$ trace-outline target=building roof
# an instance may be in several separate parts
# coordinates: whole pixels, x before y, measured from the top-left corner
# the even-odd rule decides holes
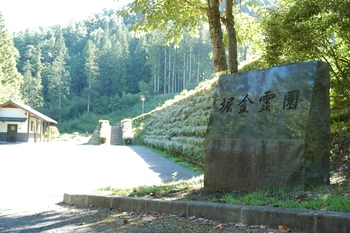
[[[25,117],[0,117],[0,121],[5,121],[20,122],[24,122],[28,119]]]
[[[43,121],[50,122],[55,124],[59,123],[58,122],[43,114],[33,109],[29,106],[18,102],[13,100],[9,100],[9,101],[5,103],[0,105],[0,107],[2,107],[10,104],[14,105],[14,106],[22,109],[43,120]]]

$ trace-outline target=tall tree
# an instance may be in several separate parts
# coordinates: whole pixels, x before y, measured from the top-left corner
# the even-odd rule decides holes
[[[22,76],[18,72],[16,65],[16,57],[18,56],[18,52],[15,47],[12,39],[9,35],[5,27],[4,22],[2,18],[2,14],[0,12],[0,102],[4,102],[11,98],[19,100],[21,99],[20,94],[20,85],[22,81]]]
[[[278,65],[282,63],[313,60],[322,60],[327,62],[331,68],[331,89],[336,105],[339,107],[347,106],[350,98],[350,71],[349,67],[350,61],[350,10],[350,1],[310,0],[280,0],[278,5],[269,11],[263,22],[264,28],[266,32],[266,44],[265,57],[269,65]]]
[[[138,93],[139,89],[137,84],[141,79],[147,83],[151,82],[150,81],[152,76],[150,66],[148,62],[149,57],[146,52],[147,40],[146,36],[141,36],[138,38],[132,38],[129,44],[130,56],[127,60],[127,74],[126,84],[131,93]]]
[[[97,61],[98,57],[97,53],[97,49],[93,42],[89,39],[85,48],[84,53],[85,62],[84,71],[87,78],[87,85],[88,85],[85,89],[87,93],[87,97],[88,101],[87,106],[87,112],[89,115],[90,111],[90,101],[93,89],[93,85],[98,74],[99,66],[98,68]]]
[[[29,105],[35,108],[41,108],[43,105],[43,87],[41,81],[42,81],[41,76],[42,67],[41,58],[41,52],[40,48],[36,49],[35,48],[35,53],[34,53],[32,58],[27,60],[23,69],[24,72],[23,77],[23,82],[21,88],[22,95],[23,97],[23,101]]]
[[[49,67],[48,91],[50,98],[50,104],[54,106],[54,112],[58,117],[58,121],[60,122],[62,118],[62,99],[66,97],[69,93],[70,76],[66,66],[67,59],[69,58],[63,37],[62,30],[59,28],[57,31],[53,54],[54,58],[52,63]]]

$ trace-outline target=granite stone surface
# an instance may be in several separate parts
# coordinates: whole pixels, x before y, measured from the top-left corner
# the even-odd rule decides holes
[[[206,138],[204,186],[209,189],[232,190],[249,190],[284,187],[303,187],[310,184],[325,184],[329,182],[330,119],[329,92],[330,83],[329,76],[329,68],[326,63],[318,61],[296,63],[265,69],[233,74],[228,74],[220,76],[209,121]]]

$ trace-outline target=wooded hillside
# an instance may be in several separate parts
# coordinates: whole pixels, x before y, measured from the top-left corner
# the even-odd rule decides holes
[[[80,22],[73,22],[66,26],[57,26],[50,28],[42,28],[38,31],[28,30],[15,34],[13,38],[15,47],[19,50],[18,71],[24,75],[23,89],[25,100],[30,106],[40,109],[60,122],[80,117],[85,113],[105,114],[117,109],[126,108],[140,101],[141,96],[148,98],[154,95],[173,93],[181,91],[195,86],[206,77],[210,77],[213,69],[209,55],[211,48],[208,42],[208,34],[204,26],[199,38],[194,38],[184,32],[184,42],[177,47],[172,44],[164,46],[164,35],[156,31],[147,35],[133,36],[129,29],[129,23],[116,16],[114,10],[107,10]]]
[[[146,13],[149,33],[135,32],[131,30],[131,25],[139,22],[142,12],[136,3],[134,10],[135,14],[128,14],[128,19],[117,16],[114,10],[106,10],[81,21],[62,26],[23,31],[9,36],[0,17],[0,80],[1,84],[0,93],[1,102],[14,98],[23,102],[59,121],[59,127],[62,132],[74,130],[83,131],[92,131],[98,119],[107,117],[113,121],[140,114],[139,110],[131,113],[133,107],[141,104],[141,98],[145,97],[148,108],[151,102],[161,104],[161,101],[155,99],[165,94],[174,95],[184,90],[191,90],[201,81],[213,78],[214,69],[207,17],[201,11],[207,7],[203,0],[194,0],[192,5],[165,4],[167,15],[152,14],[153,10],[161,9],[163,1],[149,7]],[[331,91],[333,126],[337,129],[345,127],[350,117],[348,109],[350,84],[349,79],[349,46],[350,16],[347,10],[350,6],[348,1],[310,0],[283,0],[273,1],[233,1],[234,26],[236,31],[238,50],[238,60],[241,70],[258,69],[293,62],[316,60],[326,61],[331,67]],[[165,32],[173,27],[175,22],[189,27],[173,31],[180,40],[176,45]],[[225,9],[227,1],[220,1],[220,17],[224,23],[227,18]],[[188,21],[181,23],[182,18],[176,17],[171,9],[175,7],[182,12]],[[223,26],[223,43],[228,46],[229,39]],[[135,1],[142,4],[148,1]],[[169,4],[177,1],[164,1]]]

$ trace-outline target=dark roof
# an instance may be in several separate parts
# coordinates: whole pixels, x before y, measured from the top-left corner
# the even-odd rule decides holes
[[[57,124],[58,122],[43,114],[33,109],[29,106],[18,102],[13,100],[9,100],[9,101],[5,103],[0,105],[1,107],[4,106],[8,104],[12,104],[17,107],[22,109],[30,113],[47,122],[51,122],[52,123]]]
[[[4,121],[19,122],[24,122],[28,119],[25,117],[26,118],[17,117],[0,117],[0,121]]]

